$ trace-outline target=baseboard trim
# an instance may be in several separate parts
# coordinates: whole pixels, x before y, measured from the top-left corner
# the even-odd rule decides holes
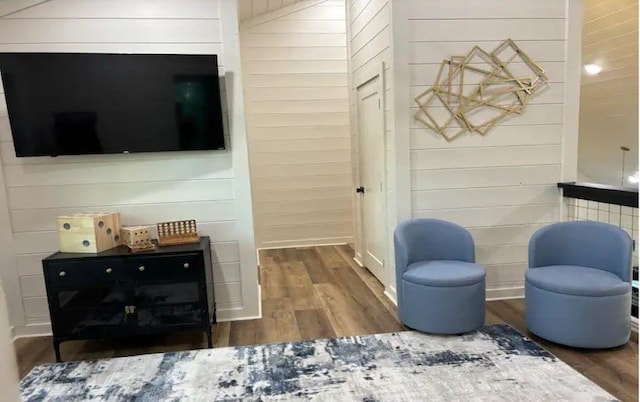
[[[353,260],[359,267],[364,268],[364,264],[356,257],[353,257]]]
[[[52,331],[50,322],[44,322],[42,323],[38,323],[28,324],[24,326],[18,326],[14,327],[13,334],[13,343],[16,339],[23,338],[37,337],[46,336],[52,336]]]
[[[258,310],[258,315],[246,315],[244,306],[240,302],[237,306],[220,309],[218,308],[216,312],[216,317],[218,322],[239,321],[257,319],[261,319],[262,317],[261,313],[262,309],[261,285],[258,286],[258,299],[259,303]]]
[[[524,287],[514,287],[512,288],[490,289],[486,289],[486,300],[489,301],[496,300],[519,299],[524,298]],[[395,287],[391,286],[386,286],[384,291],[385,297],[386,295],[397,307],[397,292]],[[637,321],[636,326],[637,328]]]
[[[493,289],[486,289],[486,300],[489,301],[495,300],[516,299],[524,298],[524,286],[518,287],[503,288]]]
[[[286,248],[306,247],[315,246],[332,246],[348,244],[353,241],[353,237],[340,237],[338,238],[328,238],[306,239],[286,241],[262,242],[257,248],[257,250],[281,249]]]
[[[219,312],[217,318],[217,322],[223,322],[240,321],[257,319],[261,319],[262,317],[261,315],[257,316],[246,316],[242,315],[243,309],[236,309],[234,310],[227,310]]]
[[[386,286],[384,291],[384,295],[397,307],[397,295],[396,288],[391,286]]]

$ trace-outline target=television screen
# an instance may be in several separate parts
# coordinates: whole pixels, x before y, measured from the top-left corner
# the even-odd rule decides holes
[[[0,68],[15,149],[17,156],[42,156],[224,149],[224,139],[217,59],[214,55],[42,53],[0,53]]]

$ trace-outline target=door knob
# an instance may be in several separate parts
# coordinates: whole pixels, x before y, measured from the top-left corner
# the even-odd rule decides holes
[[[59,276],[63,277],[66,276],[66,272],[65,271],[61,271],[59,274]]]
[[[189,268],[190,267],[189,263],[184,263],[183,266],[185,269]]]
[[[140,266],[139,269],[140,273],[141,272],[145,270],[145,267],[144,266]]]
[[[113,273],[111,272],[113,271],[112,268],[107,268],[106,271],[107,274]]]

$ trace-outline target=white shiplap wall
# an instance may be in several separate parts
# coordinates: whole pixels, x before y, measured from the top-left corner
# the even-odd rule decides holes
[[[547,87],[533,99],[524,115],[510,118],[502,122],[484,138],[478,135],[466,135],[448,143],[413,119],[410,125],[411,206],[413,216],[445,219],[468,227],[476,241],[478,262],[487,266],[487,297],[520,295],[527,263],[527,244],[532,233],[540,227],[559,218],[559,197],[556,185],[562,173],[563,113],[565,74],[566,2],[556,0],[507,2],[499,0],[484,1],[481,6],[471,6],[468,1],[458,0],[445,2],[429,0],[410,3],[408,13],[408,47],[410,116],[417,110],[413,98],[434,82],[441,60],[454,55],[464,55],[476,44],[490,51],[506,38],[511,38],[547,71],[550,81]]]
[[[242,111],[229,112],[232,97],[223,92],[226,138],[230,151],[81,156],[49,158],[15,158],[4,98],[0,92],[0,144],[3,176],[6,187],[17,273],[14,277],[17,283],[6,283],[12,276],[4,276],[6,285],[17,287],[9,305],[21,304],[22,316],[14,317],[16,327],[27,326],[44,329],[49,319],[41,263],[42,258],[58,249],[58,237],[55,225],[56,216],[74,212],[112,210],[121,212],[125,225],[152,224],[162,221],[193,218],[197,220],[201,235],[211,235],[216,299],[220,319],[240,318],[259,315],[257,281],[251,281],[257,276],[251,221],[249,187],[246,148],[242,141],[245,135]],[[228,0],[198,0],[183,2],[177,0],[107,1],[61,0],[42,4],[0,20],[0,51],[178,53],[217,54],[222,87],[241,86],[239,61],[228,56],[239,52],[235,2]],[[228,130],[230,118],[234,124],[231,139]]]
[[[639,53],[638,38],[638,0],[585,0],[582,30],[582,64],[596,63],[604,69],[594,77],[583,72],[581,83],[579,151],[579,168],[582,174],[593,178],[592,182],[619,186],[623,175],[625,187],[632,185],[626,178],[638,170],[638,132],[639,112],[638,83],[639,79],[638,68]],[[620,146],[628,146],[631,151],[626,159],[623,174],[621,174],[622,163]]]
[[[241,21],[245,21],[274,11],[283,8],[302,0],[238,0],[238,13]]]
[[[5,292],[0,278],[0,355],[4,357],[0,361],[0,370],[3,374],[0,378],[0,387],[3,391],[3,399],[9,401],[20,401],[19,379],[17,366],[15,356],[15,349],[12,340],[12,334]]]
[[[393,195],[395,191],[394,168],[395,161],[393,104],[392,55],[392,35],[391,22],[392,2],[388,0],[349,0],[347,4],[349,27],[349,50],[351,78],[350,83],[352,114],[351,112],[353,152],[351,157],[355,164],[358,160],[356,113],[357,92],[355,87],[374,69],[384,62],[384,72],[385,138],[385,153],[387,201],[387,254],[385,258],[386,287],[396,288],[393,279],[393,231],[396,224],[395,199]],[[363,260],[357,248],[356,255],[359,260]]]
[[[241,40],[251,168],[256,240],[258,247],[283,247],[294,245],[349,243],[353,241],[352,182],[350,159],[350,143],[345,8],[344,0],[316,1],[302,1],[244,22],[241,29]]]

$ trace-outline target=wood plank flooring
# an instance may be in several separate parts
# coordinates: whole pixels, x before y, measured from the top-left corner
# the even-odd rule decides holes
[[[401,331],[405,329],[397,320],[396,308],[383,294],[383,287],[367,270],[356,265],[352,260],[353,250],[347,246],[331,246],[273,250],[265,250],[260,253],[263,319],[220,323],[214,328],[214,343],[216,347],[244,345]],[[522,299],[487,302],[487,323],[507,323],[534,340],[578,371],[623,401],[638,401],[638,349],[637,336],[627,345],[613,350],[603,351],[576,350],[552,344],[527,333],[524,321],[524,304]],[[139,354],[197,349],[206,347],[204,334],[185,332],[133,341],[83,341],[62,343],[63,360],[95,359]],[[21,377],[25,375],[36,365],[55,361],[49,337],[19,338],[15,344]]]

